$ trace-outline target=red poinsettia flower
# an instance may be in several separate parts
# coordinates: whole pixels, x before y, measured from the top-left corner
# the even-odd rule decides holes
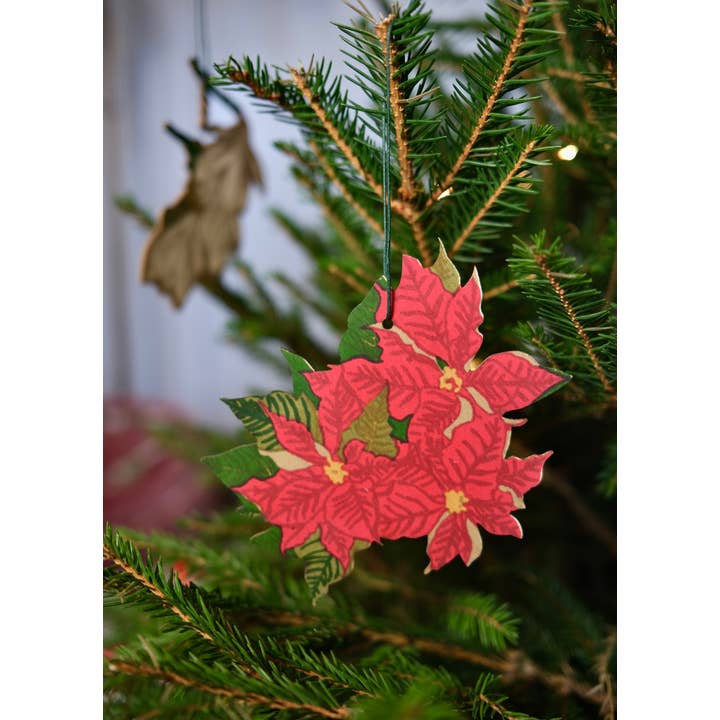
[[[289,420],[266,409],[283,451],[267,453],[281,468],[274,476],[266,480],[253,479],[234,489],[259,507],[268,521],[282,527],[282,551],[301,545],[319,528],[322,545],[347,568],[350,561],[350,551],[355,540],[377,541],[377,497],[374,489],[377,482],[386,482],[390,477],[407,480],[404,462],[408,446],[394,459],[370,453],[359,439],[351,440],[341,449],[342,432],[363,408],[342,392],[342,382],[335,382],[337,393],[322,398],[318,415],[323,439],[322,444],[316,442],[308,428],[299,422]]]
[[[521,525],[511,513],[516,509],[524,507],[522,495],[540,482],[544,463],[551,452],[524,458],[504,458],[511,430],[501,416],[482,414],[455,429],[450,439],[440,431],[431,434],[422,447],[416,444],[406,463],[405,479],[396,479],[391,485],[384,481],[378,485],[379,509],[378,534],[387,539],[428,536],[428,554],[431,562],[425,572],[440,568],[459,554],[467,566],[481,554],[482,543],[477,524],[492,534],[522,536]],[[413,429],[414,417],[410,424]]]
[[[386,383],[389,387],[389,411],[393,417],[402,418],[415,412],[430,394],[436,407],[435,423],[445,426],[470,420],[478,407],[487,413],[502,413],[526,407],[553,387],[566,381],[565,377],[542,368],[531,356],[520,352],[505,352],[492,355],[475,368],[473,360],[484,339],[477,329],[483,318],[480,308],[482,293],[476,271],[465,285],[452,292],[445,289],[439,276],[421,265],[415,258],[403,256],[402,276],[394,295],[393,327],[385,330],[379,322],[384,312],[382,304],[377,313],[378,323],[371,328],[378,334],[382,355],[379,364],[358,357],[343,364],[343,372],[361,402],[376,395]]]

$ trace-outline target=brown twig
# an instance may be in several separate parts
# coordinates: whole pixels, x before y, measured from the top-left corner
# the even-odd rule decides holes
[[[612,675],[608,671],[609,660],[616,645],[616,629],[607,638],[605,651],[598,658],[597,666],[600,684],[604,691],[603,699],[600,710],[604,720],[615,720],[615,693]]]
[[[585,330],[579,321],[575,312],[572,306],[565,296],[565,291],[559,283],[550,269],[544,256],[540,254],[536,254],[534,259],[545,275],[552,288],[558,297],[581,340],[605,391],[612,397],[615,397],[615,390],[602,369],[601,365],[590,340]]]
[[[401,184],[399,190],[400,197],[406,200],[411,200],[415,196],[414,177],[414,171],[410,160],[407,139],[407,131],[404,120],[404,113],[402,106],[404,99],[396,76],[398,72],[396,58],[397,54],[395,46],[391,41],[389,48],[389,58],[384,59],[390,66],[389,97],[394,123],[401,179]],[[383,54],[385,54],[388,46],[387,39],[390,24],[394,19],[394,15],[390,14],[375,26],[375,33],[380,43]]]
[[[578,119],[575,114],[562,99],[553,85],[548,81],[542,81],[541,86],[548,98],[556,107],[567,123],[573,125],[578,123]]]
[[[608,303],[612,301],[612,299],[615,294],[616,285],[617,281],[617,255],[615,255],[605,295],[605,298]]]
[[[573,49],[567,34],[567,29],[562,19],[560,11],[559,10],[552,15],[553,25],[560,34],[560,41],[565,59],[566,64],[573,69],[576,65],[576,61]],[[572,77],[576,85],[581,106],[588,122],[597,125],[597,118],[587,98],[585,91],[585,79],[581,73],[574,73],[580,77]]]
[[[276,710],[286,711],[291,710],[310,712],[323,717],[339,720],[344,720],[350,717],[350,710],[343,706],[333,709],[325,708],[311,704],[299,703],[274,697],[269,697],[256,693],[208,685],[199,681],[185,677],[174,672],[160,669],[141,664],[137,664],[121,661],[111,661],[107,666],[109,671],[138,676],[152,677],[213,695],[228,698],[241,703],[260,705]]]
[[[367,292],[367,288],[362,285],[357,279],[334,264],[330,264],[327,268],[328,272],[333,276],[338,278],[351,288],[361,294],[365,294]]]
[[[577,83],[589,83],[596,87],[606,89],[613,89],[611,84],[601,81],[592,81],[584,74],[580,72],[568,70],[563,68],[558,68],[552,67],[547,69],[547,74],[552,77],[571,80]]]
[[[487,705],[498,715],[506,720],[516,720],[517,716],[513,715],[510,711],[505,710],[502,706],[494,702],[484,694],[478,691],[477,696],[478,698]]]
[[[487,291],[483,292],[483,302],[494,298],[520,285],[521,281],[513,279]],[[536,275],[530,274],[521,280],[531,280],[536,278]]]
[[[566,500],[570,508],[580,521],[583,527],[600,541],[615,555],[617,551],[615,532],[609,529],[596,513],[586,504],[581,495],[571,484],[561,477],[545,469],[543,476],[543,485],[560,495]]]
[[[305,178],[298,178],[300,183],[306,187],[313,199],[320,207],[324,216],[335,228],[343,244],[350,254],[353,255],[359,264],[355,269],[357,274],[361,276],[369,282],[373,281],[372,277],[365,268],[372,265],[372,261],[353,234],[347,227],[343,221],[330,206],[325,196],[317,190],[309,179]]]
[[[264,88],[253,81],[251,77],[247,72],[240,70],[234,70],[227,73],[228,78],[235,82],[245,85],[249,88],[256,97],[273,102],[286,109],[288,109],[287,103],[283,101],[281,94],[269,92]]]
[[[170,601],[160,589],[144,576],[120,558],[108,547],[104,544],[103,549],[103,556],[105,560],[110,561],[141,584],[152,594],[161,600],[162,604],[169,610],[175,614],[198,634],[205,639],[211,642],[214,642],[211,636],[196,626],[188,615]]]
[[[405,101],[397,78],[396,47],[390,42],[388,63],[390,68],[389,95],[391,110],[393,116],[401,179],[399,194],[402,204],[396,207],[409,224],[423,264],[427,268],[432,262],[429,246],[418,213],[413,209],[411,201],[415,195],[414,169],[410,160],[405,121],[405,114],[402,106]],[[375,31],[384,55],[387,47],[388,29],[394,17],[391,13],[379,23],[375,25]]]
[[[451,257],[459,251],[475,227],[491,208],[509,184],[535,146],[537,141],[531,140],[527,145],[514,165],[482,207],[471,220],[465,228],[454,242],[448,254]]]
[[[602,701],[596,697],[594,688],[573,678],[570,674],[561,674],[549,673],[541,669],[529,658],[520,651],[512,650],[506,653],[505,657],[499,658],[487,656],[458,646],[427,639],[408,636],[402,633],[390,632],[379,632],[365,628],[360,630],[361,635],[374,642],[382,642],[401,647],[411,646],[421,651],[449,659],[467,662],[482,666],[499,673],[503,682],[509,683],[518,678],[529,681],[537,680],[552,688],[561,694],[575,694],[597,704]]]
[[[310,140],[309,145],[317,157],[320,164],[323,170],[328,177],[337,187],[345,200],[355,211],[370,227],[373,231],[382,237],[383,233],[382,228],[375,218],[372,217],[355,199],[340,180],[332,167],[328,162],[318,145],[314,142]]]
[[[502,90],[503,85],[511,68],[519,49],[529,13],[532,6],[532,0],[527,0],[518,8],[519,16],[515,33],[503,65],[494,83],[489,97],[466,144],[449,172],[428,199],[426,207],[432,205],[451,185],[455,177],[467,159],[486,124]]]
[[[290,71],[295,83],[300,90],[307,103],[314,112],[320,122],[330,137],[338,148],[361,178],[369,185],[378,196],[382,198],[382,187],[370,174],[366,172],[359,160],[345,140],[340,135],[338,130],[329,119],[325,110],[313,94],[307,82],[304,72],[292,67]]]

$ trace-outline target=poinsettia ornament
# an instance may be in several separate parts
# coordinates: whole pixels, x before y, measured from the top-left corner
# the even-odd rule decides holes
[[[348,329],[339,342],[340,363],[318,372],[300,357],[286,352],[293,376],[293,394],[277,391],[265,397],[226,401],[257,439],[257,446],[243,446],[206,460],[222,479],[245,500],[259,507],[267,520],[280,528],[280,548],[306,558],[306,578],[316,599],[352,568],[353,552],[377,541],[428,536],[429,570],[438,569],[459,555],[469,565],[483,549],[479,530],[522,537],[522,529],[512,513],[524,507],[523,495],[540,482],[544,464],[551,452],[524,458],[506,457],[512,428],[525,421],[505,417],[504,412],[523,408],[567,382],[568,377],[543,368],[527,353],[504,352],[476,361],[483,339],[478,329],[483,320],[481,309],[482,291],[476,270],[464,285],[441,245],[435,265],[424,269],[416,259],[403,255],[401,280],[393,293],[392,327],[381,322],[386,309],[380,297],[386,282],[382,277],[348,319]]]
[[[382,355],[380,364],[361,359],[351,361],[345,371],[362,400],[373,396],[386,384],[390,387],[389,407],[392,417],[404,418],[428,402],[435,404],[435,415],[431,425],[442,424],[444,428],[470,420],[476,412],[501,413],[526,407],[554,387],[567,381],[566,377],[542,368],[531,356],[520,352],[505,352],[492,355],[479,365],[475,365],[475,357],[484,339],[477,329],[484,319],[480,308],[482,293],[476,269],[464,287],[441,245],[440,256],[433,269],[423,268],[415,258],[403,256],[402,276],[393,298],[393,328],[387,329],[382,326],[382,309],[378,308],[373,330],[378,336]]]

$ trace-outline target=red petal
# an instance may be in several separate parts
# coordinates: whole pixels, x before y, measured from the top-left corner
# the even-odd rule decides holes
[[[482,293],[476,269],[468,282],[455,293],[449,306],[446,322],[447,334],[447,348],[445,358],[451,366],[460,369],[466,367],[468,361],[472,359],[481,347],[483,338],[476,328],[483,322],[483,316],[480,308],[482,297]]]
[[[427,387],[439,388],[440,370],[435,360],[417,352],[409,345],[405,343],[397,333],[383,330],[378,332],[382,350],[381,363],[384,367],[384,376],[389,386],[388,407],[390,415],[400,419],[416,411],[420,398],[420,392]]]
[[[422,537],[431,531],[445,510],[444,494],[435,481],[428,483],[413,483],[403,482],[395,484],[389,493],[378,497],[379,512],[378,527],[378,536],[389,539],[396,539],[400,537]],[[416,475],[421,476],[422,471],[418,471]]]
[[[502,413],[512,410],[526,407],[554,386],[567,381],[564,377],[540,367],[534,359],[524,353],[512,352],[504,352],[489,356],[475,371],[468,373],[466,382],[478,390],[486,399],[494,412]]]
[[[288,419],[265,408],[266,413],[272,422],[278,442],[287,451],[302,458],[307,461],[315,464],[322,462],[322,458],[317,451],[314,439],[310,431],[303,423]]]
[[[459,554],[466,562],[472,551],[472,542],[466,527],[467,513],[451,513],[443,520],[429,538],[427,550],[430,561],[430,567],[435,571],[449,562]]]
[[[486,501],[471,500],[468,504],[468,514],[471,520],[478,524],[490,533],[501,535],[511,535],[522,538],[522,529],[518,521],[511,514],[516,508],[511,494],[496,488]]]
[[[469,360],[477,353],[483,338],[477,330],[483,319],[480,309],[482,293],[476,272],[464,286],[453,293],[445,289],[439,277],[428,268],[423,268],[415,258],[403,255],[403,262],[401,280],[393,295],[394,300],[393,323],[412,339],[420,349],[434,357],[440,357],[456,368],[464,368]],[[377,321],[384,319],[384,306],[378,310]]]
[[[341,365],[331,366],[329,370],[310,373],[306,375],[313,391],[320,399],[318,411],[318,419],[323,435],[325,447],[335,456],[337,452],[342,434],[347,428],[360,414],[367,403],[374,395],[367,398],[358,391],[350,379],[350,365],[353,361]],[[375,394],[382,389],[382,384]]]
[[[429,447],[438,445],[445,446],[449,440],[443,436],[446,429],[452,425],[458,417],[461,407],[459,398],[456,393],[434,388],[429,388],[422,391],[419,396],[419,405],[410,422],[408,430],[408,440],[412,443]]]
[[[277,492],[277,488],[267,480],[251,479],[242,486],[231,488],[236,492],[258,506],[261,511],[265,514],[269,508],[272,499]]]
[[[337,529],[332,524],[326,523],[322,523],[320,531],[320,541],[327,551],[339,560],[344,570],[347,570],[350,562],[350,552],[355,540],[353,537]]]
[[[333,527],[357,539],[369,541],[378,539],[376,530],[377,510],[376,498],[371,486],[346,480],[342,485],[336,486],[328,497],[325,512],[327,521],[332,523]],[[353,470],[349,468],[351,477]]]
[[[281,551],[285,552],[289,549],[302,545],[317,528],[317,523],[307,523],[309,524],[291,525],[284,526],[282,530]]]
[[[342,366],[346,382],[352,389],[355,394],[360,405],[364,407],[381,392],[387,383],[385,366],[381,363],[375,363],[359,357],[345,362]]]
[[[279,470],[272,478],[265,480],[252,480],[236,490],[259,506],[268,521],[279,526],[297,525],[315,522],[323,515],[327,495],[333,486],[320,467],[313,467],[295,471]]]
[[[394,294],[393,323],[410,336],[422,350],[434,356],[445,357],[447,348],[444,342],[446,335],[443,331],[453,294],[444,288],[439,277],[428,269],[424,269],[418,260],[410,256],[403,255],[401,280]],[[384,302],[378,310],[377,320],[381,321],[384,317],[385,311]]]
[[[544,462],[552,455],[552,450],[540,455],[533,455],[526,458],[509,457],[503,461],[498,476],[498,485],[510,488],[520,497],[533,487],[539,484],[542,478]]]
[[[467,487],[466,493],[470,498],[479,494],[483,497],[487,497],[488,487],[495,487],[497,483],[497,474],[504,456],[507,437],[509,429],[499,416],[490,416],[483,413],[476,413],[471,421],[458,426],[453,432],[451,440],[447,441],[441,457],[444,471],[445,482],[449,488]]]

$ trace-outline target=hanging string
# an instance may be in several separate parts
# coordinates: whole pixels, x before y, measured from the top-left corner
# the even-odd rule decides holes
[[[204,0],[194,0],[194,30],[195,54],[202,70],[207,72],[208,68],[208,48],[206,24],[206,9]]]
[[[390,169],[391,110],[390,97],[391,68],[390,57],[392,18],[387,26],[385,54],[385,69],[386,87],[385,104],[382,127],[382,170],[383,204],[384,249],[383,258],[383,273],[386,279],[386,315],[382,323],[383,327],[387,329],[392,327],[391,252],[391,202]]]

